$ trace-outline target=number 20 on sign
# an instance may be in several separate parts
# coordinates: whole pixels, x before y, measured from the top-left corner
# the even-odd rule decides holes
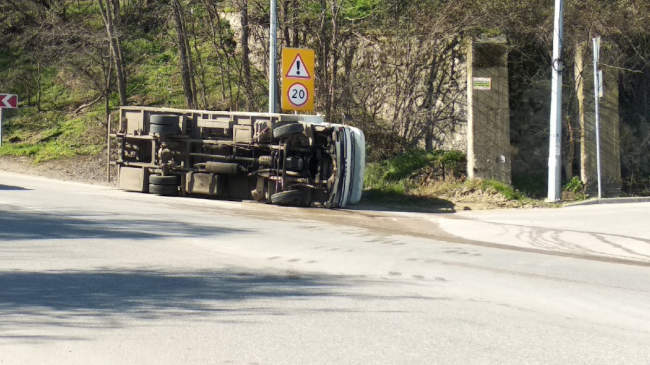
[[[282,52],[282,111],[293,111],[312,112],[314,108],[314,64],[315,54],[313,50],[307,49],[284,48]]]

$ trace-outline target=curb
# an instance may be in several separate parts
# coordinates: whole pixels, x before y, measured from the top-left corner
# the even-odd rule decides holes
[[[631,203],[650,202],[650,197],[626,197],[622,198],[606,198],[598,199],[598,198],[586,200],[578,202],[567,203],[562,206],[567,207],[587,205],[606,204],[616,204]]]

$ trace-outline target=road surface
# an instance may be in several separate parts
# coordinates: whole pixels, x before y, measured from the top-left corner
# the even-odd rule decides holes
[[[650,364],[650,266],[643,256],[650,245],[647,222],[649,203],[526,211],[515,210],[454,215],[286,208],[258,204],[156,196],[122,192],[106,187],[63,182],[0,172],[0,364],[593,364]],[[602,241],[630,249],[633,253],[603,247]],[[591,241],[601,245],[590,250]]]

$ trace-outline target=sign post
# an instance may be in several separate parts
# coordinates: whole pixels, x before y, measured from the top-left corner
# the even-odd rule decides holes
[[[17,108],[18,99],[16,94],[0,94],[0,147],[2,144],[2,132],[3,116],[3,112],[5,108],[13,108],[11,109]]]
[[[594,78],[595,115],[596,146],[597,160],[597,177],[598,195],[598,199],[602,199],[601,165],[600,146],[600,135],[599,131],[600,127],[599,114],[599,97],[602,97],[602,71],[598,71],[600,47],[600,37],[595,37],[593,40],[593,56]]]
[[[282,52],[282,73],[283,77],[282,84],[282,111],[293,111],[312,112],[314,109],[314,71],[315,51],[308,49],[284,48]]]

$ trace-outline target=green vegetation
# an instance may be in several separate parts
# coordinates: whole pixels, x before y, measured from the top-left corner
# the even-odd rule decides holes
[[[391,159],[369,165],[366,177],[366,183],[370,186],[377,184],[382,184],[401,181],[413,174],[424,167],[429,166],[442,169],[444,171],[450,170],[457,174],[461,173],[464,167],[465,155],[459,151],[442,151],[440,150],[429,152],[422,150],[412,150],[402,154],[398,155]]]
[[[93,155],[101,152],[106,144],[106,125],[105,102],[114,114],[120,103],[114,79],[109,86],[109,93],[105,95],[105,78],[115,74],[104,26],[96,0],[80,1],[60,1],[57,8],[42,8],[37,4],[30,4],[19,12],[7,5],[5,9],[12,15],[5,23],[0,23],[0,29],[11,29],[19,35],[1,43],[10,46],[0,46],[0,69],[7,77],[0,79],[0,89],[19,94],[20,109],[6,111],[0,156],[29,156],[35,163],[78,155]],[[175,31],[166,18],[167,6],[153,3],[144,15],[133,3],[122,7],[124,34],[122,45],[128,73],[127,91],[129,104],[175,107],[187,107],[178,67],[179,54],[175,45]],[[188,16],[186,26],[196,30],[196,35],[187,41],[193,55],[197,95],[201,108],[224,109],[236,109],[243,99],[237,85],[241,67],[232,49],[234,35],[227,22],[221,19],[216,39],[197,36],[210,29],[197,23],[209,14],[197,8],[194,18]],[[41,34],[32,22],[41,22],[44,27],[56,28],[58,33]],[[257,85],[262,73],[254,70],[253,76]],[[65,8],[65,15],[58,12]]]
[[[564,186],[564,190],[570,192],[574,193],[578,193],[584,191],[585,186],[583,182],[581,181],[579,177],[575,176]]]
[[[478,179],[470,180],[464,179],[465,155],[458,151],[440,151],[428,152],[421,150],[413,150],[408,152],[380,162],[368,164],[366,168],[364,199],[372,203],[379,203],[393,205],[415,206],[430,205],[447,207],[456,203],[478,201],[491,201],[496,206],[534,206],[545,205],[541,201],[532,199],[509,185],[493,180],[484,180]]]
[[[565,193],[566,199],[571,200],[585,200],[589,196],[585,192],[586,187],[584,183],[580,179],[579,177],[575,176],[564,186],[563,190]]]
[[[467,195],[492,192],[508,201],[526,201],[526,196],[541,197],[545,194],[545,126],[531,124],[530,111],[544,110],[543,102],[532,102],[529,93],[548,80],[549,35],[552,31],[553,3],[528,0],[457,0],[304,0],[278,3],[280,47],[312,48],[316,51],[315,109],[330,122],[351,124],[364,130],[370,147],[367,186],[369,193],[400,196]],[[35,162],[100,152],[104,148],[107,116],[122,104],[224,110],[266,111],[267,100],[266,63],[269,2],[265,0],[188,1],[25,0],[0,2],[0,91],[20,94],[20,110],[6,112],[0,156],[30,156]],[[566,70],[573,71],[580,46],[588,45],[594,33],[603,37],[602,62],[621,72],[619,79],[623,187],[627,193],[648,194],[650,165],[647,102],[650,49],[650,3],[646,0],[611,1],[571,0],[566,2],[565,53]],[[463,180],[464,153],[413,150],[416,145],[434,149],[442,135],[464,122],[462,64],[468,38],[503,36],[509,41],[509,87],[512,146],[517,175],[513,176],[514,189],[494,182],[468,182]],[[563,112],[577,136],[580,132],[576,95],[568,95]],[[568,153],[577,150],[577,141],[564,134],[563,160],[577,173],[582,163]],[[101,8],[112,9],[114,33],[109,36]],[[108,39],[119,40],[121,57],[110,50]],[[571,180],[566,191],[577,196],[582,193]],[[575,90],[574,77],[565,78],[566,87]],[[583,63],[589,62],[588,52],[582,52]],[[244,18],[248,27],[240,27]]]
[[[512,200],[521,201],[526,197],[523,194],[516,190],[512,186],[493,180],[479,180],[479,186],[480,190],[488,192],[494,191],[504,196],[508,200]]]
[[[99,153],[103,148],[105,141],[101,125],[98,121],[101,113],[88,113],[76,118],[66,119],[66,114],[50,112],[36,113],[45,119],[39,123],[31,123],[32,114],[28,111],[22,111],[27,122],[18,118],[14,119],[9,126],[10,133],[5,140],[14,143],[4,143],[0,148],[0,156],[28,156],[33,158],[34,164],[49,160],[78,155],[93,155]],[[20,128],[11,128],[13,123],[19,123]],[[48,127],[42,128],[43,123]]]

